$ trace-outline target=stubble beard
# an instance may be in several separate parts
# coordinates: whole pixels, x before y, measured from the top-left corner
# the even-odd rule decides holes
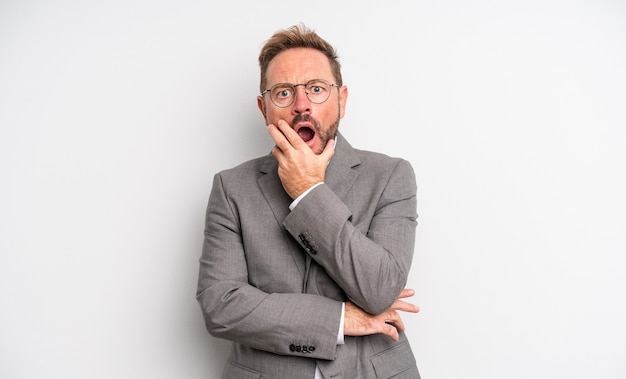
[[[315,130],[317,136],[321,143],[319,151],[314,151],[315,154],[318,155],[322,153],[330,140],[334,140],[337,134],[339,124],[340,120],[340,116],[338,112],[337,118],[329,127],[328,129],[324,130],[320,127],[319,123],[308,114],[300,114],[295,117],[292,122],[291,127],[295,129],[295,127],[298,123],[306,121],[312,124]]]

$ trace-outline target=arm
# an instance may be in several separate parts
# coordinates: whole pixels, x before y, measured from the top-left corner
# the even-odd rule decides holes
[[[366,180],[363,184],[367,190],[360,192],[357,187],[352,194],[351,203],[358,213],[355,217],[345,204],[325,185],[317,186],[301,199],[299,204],[283,222],[285,228],[329,274],[358,307],[352,308],[346,303],[346,331],[353,330],[352,310],[365,311],[371,316],[390,312],[397,317],[397,310],[418,311],[413,306],[394,309],[396,299],[403,296],[402,291],[406,282],[413,254],[416,220],[416,186],[414,174],[409,162],[399,160],[395,167],[379,167],[363,175],[378,175],[375,179]],[[316,155],[284,121],[280,120],[276,125],[268,124],[268,132],[277,144],[272,151],[279,163],[278,173],[284,188],[293,200],[313,185],[324,181],[327,165],[334,152],[334,146],[329,143],[321,154]],[[379,333],[381,328],[367,328],[370,332]],[[356,311],[356,320],[364,318]],[[390,176],[386,179],[383,174],[390,171]],[[375,319],[378,325],[386,321]],[[369,185],[376,187],[370,191]]]
[[[208,331],[214,336],[234,341],[258,349],[278,354],[294,355],[312,358],[334,359],[341,312],[341,302],[310,294],[292,293],[266,293],[248,283],[248,271],[238,215],[228,198],[220,174],[215,177],[207,209],[204,241],[198,283],[197,299],[200,304]],[[314,346],[316,350],[305,353],[301,351],[292,351],[292,345]]]
[[[416,223],[416,189],[415,178],[411,165],[406,161],[398,160],[379,193],[379,197],[370,200],[376,202],[371,217],[360,215],[364,220],[353,220],[353,214],[343,202],[325,185],[321,185],[312,190],[285,219],[284,226],[295,239],[301,241],[300,234],[308,240],[302,243],[305,248],[309,245],[315,245],[315,254],[308,249],[310,256],[326,269],[329,274],[346,293],[349,299],[368,313],[378,314],[388,309],[398,298],[406,283],[413,254]],[[359,223],[367,222],[366,229],[361,225],[356,225],[352,222]]]

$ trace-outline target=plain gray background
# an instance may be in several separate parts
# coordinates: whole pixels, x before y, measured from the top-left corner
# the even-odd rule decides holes
[[[410,282],[422,311],[404,318],[424,379],[626,378],[626,257],[626,113],[626,4],[622,1],[315,1],[64,1],[4,0],[0,6],[0,378],[123,379],[216,378],[227,354],[228,343],[212,339],[206,332],[194,297],[205,209],[213,175],[221,169],[269,152],[271,144],[256,104],[259,74],[256,60],[262,43],[276,30],[303,21],[338,48],[350,94],[341,129],[353,146],[407,158],[415,167],[419,192],[417,244]]]

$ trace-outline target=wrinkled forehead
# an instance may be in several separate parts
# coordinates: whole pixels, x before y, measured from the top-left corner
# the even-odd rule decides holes
[[[294,48],[282,52],[275,56],[270,62],[267,68],[266,77],[268,87],[280,83],[288,83],[297,84],[304,83],[312,79],[324,79],[334,83],[335,78],[332,73],[328,58],[321,52],[317,50],[308,48]]]

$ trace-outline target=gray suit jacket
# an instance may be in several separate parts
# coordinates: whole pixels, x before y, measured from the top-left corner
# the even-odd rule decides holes
[[[312,378],[317,364],[325,378],[419,378],[414,357],[405,335],[401,333],[398,343],[381,334],[359,337],[346,336],[344,345],[336,345],[341,315],[341,302],[349,300],[369,313],[376,314],[388,309],[405,286],[413,254],[416,223],[416,184],[413,169],[407,161],[376,153],[356,150],[339,134],[335,153],[327,169],[325,183],[315,188],[291,212],[289,206],[292,200],[285,192],[277,173],[277,161],[272,155],[252,160],[215,175],[207,209],[205,235],[200,264],[197,298],[211,336],[235,341],[223,374],[224,378],[268,378],[275,379]]]

